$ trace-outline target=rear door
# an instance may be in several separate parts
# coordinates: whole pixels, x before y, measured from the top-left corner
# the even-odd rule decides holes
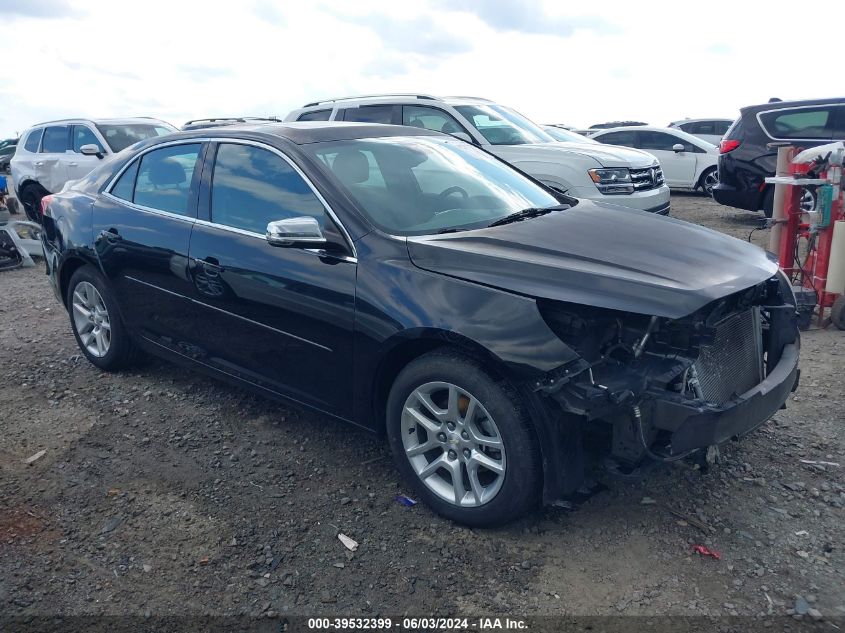
[[[680,138],[664,132],[647,130],[638,130],[636,148],[652,154],[659,160],[667,186],[674,187],[689,188],[693,186],[696,170],[696,161],[695,152],[697,148],[691,143]],[[672,148],[677,144],[684,145],[684,151],[676,152]]]
[[[69,147],[70,126],[65,125],[47,126],[44,130],[39,153],[35,160],[35,175],[38,181],[47,191],[54,193],[59,191],[68,179],[67,170],[67,154]]]
[[[96,249],[101,266],[117,296],[124,321],[136,333],[159,345],[189,355],[195,355],[197,310],[190,300],[191,288],[188,273],[188,250],[191,232],[195,222],[200,160],[204,147],[200,142],[155,146],[129,164],[94,206],[94,233]]]
[[[67,179],[73,180],[82,178],[92,171],[99,163],[101,159],[96,156],[88,155],[83,155],[80,150],[83,145],[97,145],[104,155],[105,151],[102,144],[94,133],[87,125],[79,124],[74,124],[71,129],[71,150],[74,154],[68,157],[67,166]]]
[[[201,308],[202,346],[209,351],[208,361],[215,368],[330,413],[350,419],[352,415],[351,379],[356,265],[352,248],[324,201],[295,165],[281,151],[261,144],[221,141],[216,149],[212,177],[204,180],[200,201],[200,218],[191,236],[190,264],[193,298]],[[301,216],[315,217],[334,249],[320,250],[269,245],[264,236],[268,222]]]

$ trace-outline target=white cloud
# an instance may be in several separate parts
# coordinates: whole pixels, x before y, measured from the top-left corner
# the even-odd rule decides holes
[[[179,125],[191,118],[232,115],[284,115],[291,109],[318,98],[384,91],[479,95],[510,105],[539,122],[563,122],[582,126],[613,119],[638,119],[661,125],[685,116],[735,116],[740,107],[772,98],[807,98],[831,95],[837,88],[828,71],[835,66],[836,42],[825,45],[814,15],[791,12],[787,21],[781,13],[795,6],[787,2],[742,3],[713,0],[705,5],[663,2],[637,3],[607,0],[598,5],[572,7],[548,0],[522,3],[462,0],[422,0],[412,4],[373,0],[285,3],[262,0],[240,3],[150,0],[144,4],[105,0],[0,0],[0,13],[10,20],[0,47],[2,58],[9,61],[0,90],[0,138],[19,132],[37,121],[73,116],[155,116]],[[807,63],[796,34],[810,37],[815,51],[830,51],[832,63]],[[826,5],[826,23],[837,24],[845,19],[845,6]]]

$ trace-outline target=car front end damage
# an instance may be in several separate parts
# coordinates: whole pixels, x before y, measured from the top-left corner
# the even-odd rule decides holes
[[[612,428],[612,455],[620,462],[634,465],[648,457],[669,462],[682,458],[700,449],[745,435],[769,419],[785,402],[797,385],[799,340],[793,296],[787,280],[779,273],[770,279],[711,302],[684,318],[670,318],[620,312],[555,301],[537,302],[548,326],[580,355],[578,359],[532,383],[534,391],[553,400],[563,411],[591,425],[604,422]]]

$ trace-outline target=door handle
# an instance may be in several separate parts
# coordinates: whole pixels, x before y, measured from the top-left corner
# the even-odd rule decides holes
[[[76,162],[70,162],[66,165],[74,167],[78,166],[78,163]]]
[[[36,167],[40,167],[45,165],[44,161],[37,161],[34,163]]]
[[[123,239],[115,228],[111,228],[107,230],[103,230],[99,233],[99,237],[111,243],[115,243],[120,241]]]
[[[224,270],[217,258],[209,256],[201,260],[196,260],[200,268],[209,276],[217,276]]]

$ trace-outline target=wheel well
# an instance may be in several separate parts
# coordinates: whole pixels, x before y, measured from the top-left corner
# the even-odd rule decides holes
[[[458,351],[483,363],[486,369],[498,377],[503,376],[505,372],[495,357],[481,349],[475,349],[469,340],[464,344],[459,340],[452,340],[446,341],[435,338],[420,338],[403,342],[394,347],[381,362],[376,373],[373,388],[372,413],[376,422],[375,426],[380,432],[384,432],[386,422],[385,407],[390,390],[397,375],[411,362],[429,352],[442,349],[450,349]]]
[[[70,279],[76,270],[87,264],[87,262],[79,258],[74,257],[67,260],[61,267],[59,282],[59,286],[61,294],[62,302],[67,307],[67,292]]]

